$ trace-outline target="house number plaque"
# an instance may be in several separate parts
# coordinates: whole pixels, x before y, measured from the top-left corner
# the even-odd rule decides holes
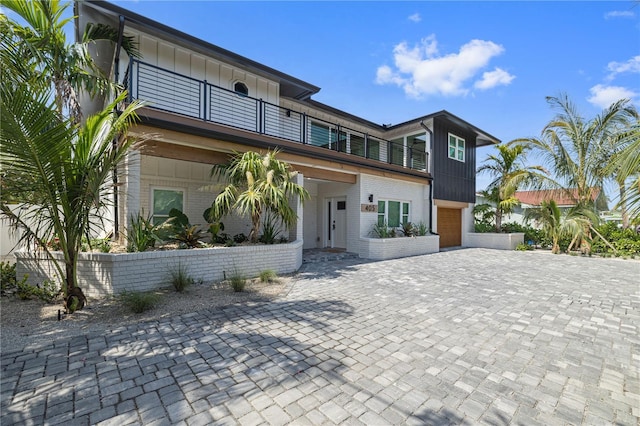
[[[361,212],[365,212],[376,213],[378,212],[378,205],[376,204],[361,204]]]

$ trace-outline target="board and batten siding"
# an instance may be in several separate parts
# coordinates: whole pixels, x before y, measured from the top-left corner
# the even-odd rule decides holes
[[[240,81],[247,85],[251,97],[259,99],[278,105],[279,101],[279,84],[241,69],[176,45],[150,36],[143,33],[132,33],[137,40],[142,57],[142,61],[149,64],[200,80],[205,80],[209,83],[232,91],[235,82]]]
[[[434,140],[432,170],[434,181],[434,189],[433,198],[438,199],[471,203],[475,203],[476,155],[476,135],[446,120],[434,119]],[[449,132],[465,140],[465,161],[463,162],[448,158],[448,138]]]

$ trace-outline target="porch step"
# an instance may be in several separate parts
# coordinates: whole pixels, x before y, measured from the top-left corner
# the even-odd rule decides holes
[[[307,249],[303,251],[303,264],[308,263],[317,263],[326,262],[339,261],[347,259],[357,259],[359,254],[344,251],[340,250],[330,249]]]

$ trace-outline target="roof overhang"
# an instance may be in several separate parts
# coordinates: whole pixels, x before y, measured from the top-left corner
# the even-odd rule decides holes
[[[438,118],[446,120],[458,126],[466,129],[476,134],[476,146],[479,147],[497,144],[501,143],[501,140],[497,138],[455,115],[445,110],[440,111],[389,127],[388,126],[387,130],[395,129],[402,126],[406,126],[417,122],[428,121]]]

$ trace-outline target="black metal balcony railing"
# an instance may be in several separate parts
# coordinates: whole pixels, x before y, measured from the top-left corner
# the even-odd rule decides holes
[[[317,146],[365,158],[419,170],[427,171],[428,155],[423,146],[419,148],[405,146],[302,113],[213,85],[204,80],[199,80],[137,60],[131,59],[127,83],[130,99],[144,100],[153,108],[204,120],[299,143]]]

